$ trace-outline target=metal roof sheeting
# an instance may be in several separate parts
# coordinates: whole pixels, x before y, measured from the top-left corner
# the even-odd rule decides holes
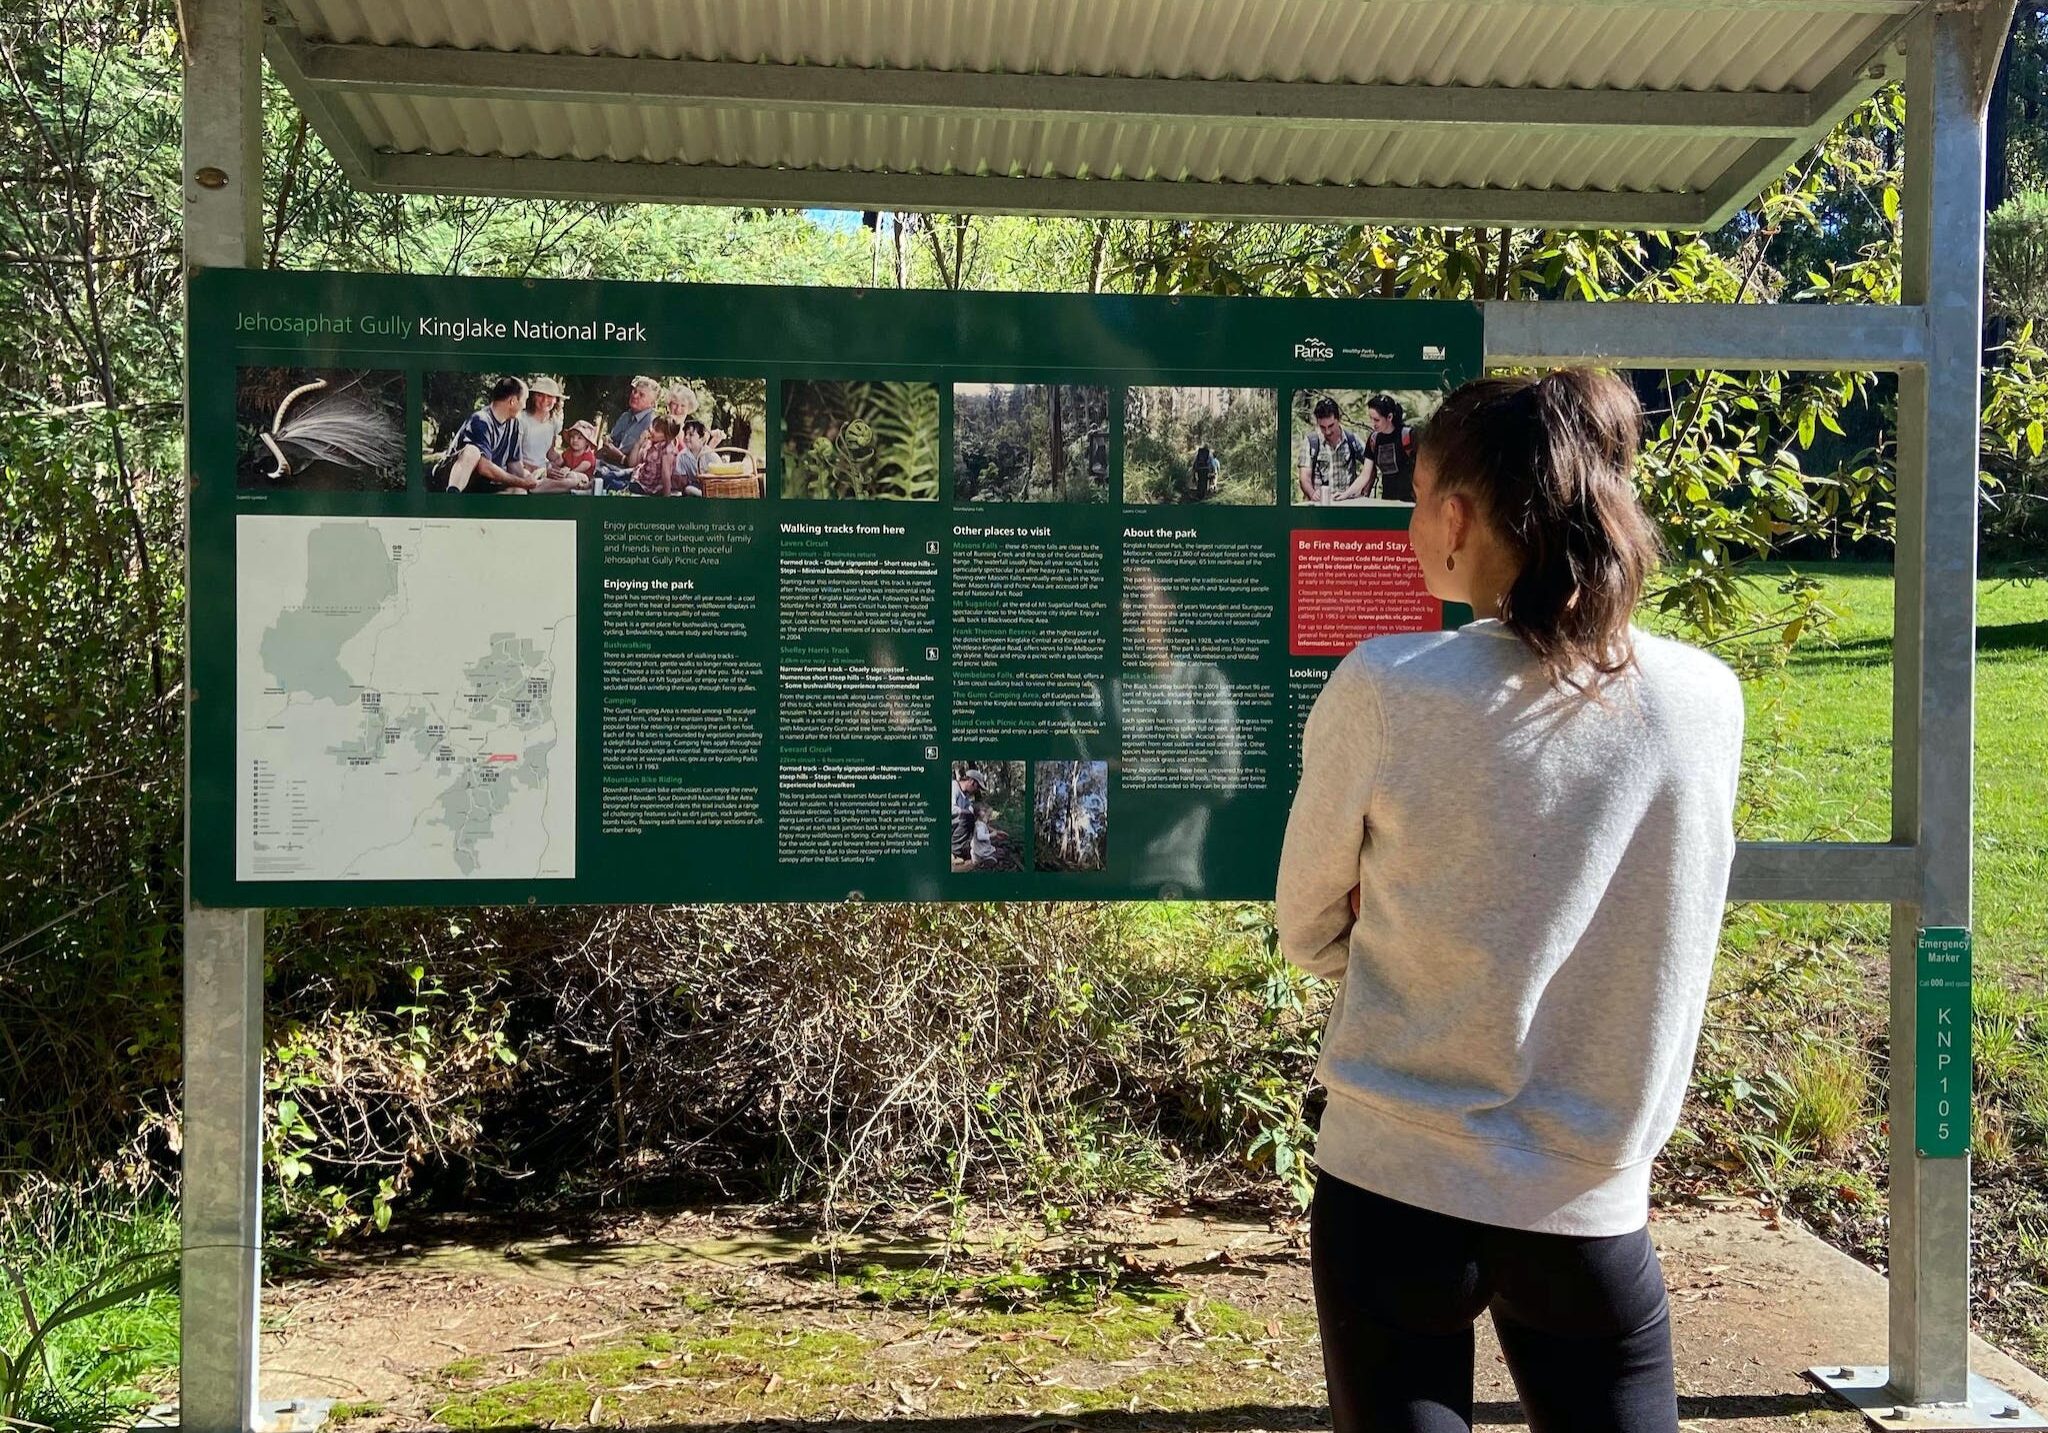
[[[1373,128],[1354,135],[1332,128],[1047,121],[553,103],[350,95],[342,103],[374,145],[408,153],[493,155],[906,174],[954,174],[1284,184],[1438,185],[1450,174],[1465,187],[1536,187],[1632,192],[1705,187],[1747,147],[1748,140],[1667,139],[1651,144],[1629,135],[1535,134],[1507,147],[1493,131]]]
[[[1824,96],[1840,110],[1875,84],[1863,71],[1910,7],[1901,0],[1730,0],[1696,6],[1653,0],[1536,4],[1377,0],[492,0],[282,0],[304,45],[700,61],[733,66],[796,65],[938,72],[1513,90]],[[1779,152],[1813,139],[1612,124],[1603,129],[1477,123],[1332,125],[1200,116],[977,113],[972,106],[899,111],[806,106],[800,71],[786,105],[514,93],[462,94],[459,83],[379,92],[376,76],[323,90],[279,65],[333,146],[340,127],[365,150],[369,184],[382,155],[625,162],[788,172],[788,202],[803,203],[806,172],[1102,180],[1101,211],[1118,212],[1117,182],[1161,179],[1180,183],[1698,196],[1700,212],[1744,198],[1730,184],[1767,181]]]

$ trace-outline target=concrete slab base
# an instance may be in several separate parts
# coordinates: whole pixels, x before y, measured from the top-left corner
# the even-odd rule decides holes
[[[1890,1430],[1940,1430],[1944,1433],[1994,1433],[2001,1429],[2048,1429],[2048,1422],[2019,1399],[1977,1373],[1971,1375],[1969,1401],[1961,1404],[1903,1405],[1889,1383],[1889,1371],[1882,1366],[1815,1368],[1807,1375],[1857,1408],[1878,1428]]]

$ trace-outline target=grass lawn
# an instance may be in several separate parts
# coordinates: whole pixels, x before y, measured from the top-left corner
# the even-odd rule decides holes
[[[1888,564],[1834,564],[1799,570],[1823,578],[1827,604],[1840,618],[1829,638],[1804,644],[1781,671],[1749,683],[1752,797],[1743,835],[1753,839],[1886,839],[1890,820],[1892,578]],[[1979,975],[2037,990],[2048,984],[2048,582],[2024,583],[1994,575],[1979,581],[1976,767],[1977,835],[1974,927]],[[1793,569],[1775,566],[1761,570],[1775,576]]]
[[[1887,908],[1811,906],[1732,907],[1685,1123],[1662,1164],[1667,1197],[1744,1188],[1786,1205],[1839,1243],[1882,1265],[1885,1249]],[[1995,572],[1979,582],[1976,760],[1975,968],[1974,1313],[1981,1330],[2033,1362],[2048,1357],[2048,790],[2048,582],[2022,583]],[[1797,569],[1822,581],[1834,628],[1801,644],[1785,663],[1746,682],[1750,723],[1742,834],[1749,839],[1883,840],[1889,831],[1892,577],[1888,565],[1830,564]],[[1795,569],[1776,564],[1756,570],[1766,581]]]

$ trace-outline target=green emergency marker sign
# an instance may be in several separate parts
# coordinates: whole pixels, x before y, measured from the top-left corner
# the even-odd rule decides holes
[[[1970,1148],[1971,1038],[1971,932],[1962,928],[1923,928],[1918,933],[1916,955],[1916,1150],[1923,1157],[1962,1157]]]

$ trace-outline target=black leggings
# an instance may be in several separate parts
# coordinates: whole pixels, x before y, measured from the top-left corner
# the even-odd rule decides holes
[[[1614,1237],[1583,1237],[1527,1232],[1469,1222],[1394,1201],[1322,1174],[1311,1206],[1311,1263],[1334,1433],[1468,1433],[1473,1410],[1474,1319],[1488,1309],[1533,1433],[1675,1433],[1678,1427],[1668,1308],[1660,1266],[1646,1229]]]

